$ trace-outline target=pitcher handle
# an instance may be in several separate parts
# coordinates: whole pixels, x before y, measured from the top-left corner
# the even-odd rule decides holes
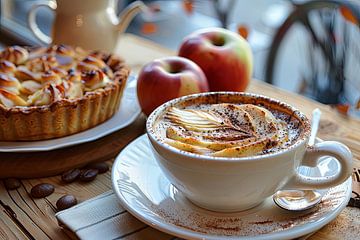
[[[302,162],[303,166],[315,167],[318,163],[318,159],[323,156],[329,156],[333,157],[338,161],[340,165],[340,169],[338,169],[337,173],[331,176],[323,177],[312,177],[303,175],[297,172],[291,180],[285,185],[284,189],[298,189],[305,190],[318,189],[322,189],[332,187],[340,184],[346,180],[351,176],[352,170],[352,155],[350,150],[343,144],[339,142],[331,141],[326,141],[315,144],[313,147],[308,147]]]
[[[47,7],[52,10],[55,11],[57,7],[57,5],[55,1],[39,1],[34,4],[30,10],[28,16],[28,23],[31,30],[36,37],[42,42],[46,44],[50,44],[53,42],[52,41],[51,37],[42,32],[39,28],[36,22],[36,15],[38,8],[43,6]]]

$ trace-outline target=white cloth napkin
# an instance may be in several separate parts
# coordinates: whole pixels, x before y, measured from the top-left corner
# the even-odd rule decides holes
[[[122,207],[113,192],[109,191],[96,197],[83,202],[71,208],[58,212],[56,215],[59,225],[65,229],[67,233],[70,232],[74,233],[77,238],[90,240],[93,239],[124,239],[128,240],[133,239],[156,239],[160,240],[177,239],[172,236],[165,234],[146,225],[135,218]]]
[[[178,240],[178,238],[168,235],[150,227],[138,220],[125,210],[120,204],[116,196],[112,191],[109,191],[96,197],[83,202],[71,208],[58,212],[56,216],[60,226],[63,227],[70,237],[89,240],[96,239],[106,240],[104,239],[145,240]],[[311,236],[309,235],[297,239],[299,240],[303,240]]]

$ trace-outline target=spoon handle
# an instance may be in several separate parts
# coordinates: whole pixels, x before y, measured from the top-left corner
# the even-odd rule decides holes
[[[315,142],[316,137],[319,125],[321,114],[321,110],[318,108],[317,108],[313,110],[312,114],[311,131],[308,144],[309,146],[313,146]]]

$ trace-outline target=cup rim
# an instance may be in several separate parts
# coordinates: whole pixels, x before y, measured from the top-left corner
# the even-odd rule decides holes
[[[264,95],[251,93],[241,92],[220,91],[218,92],[212,92],[198,93],[176,98],[164,103],[158,107],[151,113],[147,119],[146,124],[146,131],[149,138],[160,146],[174,154],[181,155],[185,157],[195,158],[204,161],[209,161],[213,162],[218,161],[225,162],[250,161],[258,160],[269,157],[275,157],[281,155],[294,149],[303,144],[307,141],[310,134],[311,126],[309,120],[306,115],[294,107],[286,103],[281,101]],[[258,155],[242,157],[218,157],[193,153],[178,149],[161,141],[156,135],[153,126],[154,122],[158,117],[161,114],[169,107],[184,101],[190,100],[209,95],[236,95],[244,97],[255,98],[259,98],[263,100],[268,101],[291,111],[304,125],[304,130],[302,134],[293,144],[286,148],[278,151]]]

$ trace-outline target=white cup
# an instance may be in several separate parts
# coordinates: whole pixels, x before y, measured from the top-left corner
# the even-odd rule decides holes
[[[305,115],[287,104],[264,96],[253,94],[236,92],[212,92],[190,95],[172,100],[158,107],[149,117],[146,124],[147,132],[154,155],[160,167],[169,181],[191,201],[199,206],[210,210],[226,212],[246,210],[259,204],[277,191],[283,189],[299,189],[303,190],[328,188],[340,184],[350,177],[352,169],[352,155],[349,149],[341,143],[332,141],[324,141],[311,147],[307,146],[310,133],[310,124]],[[299,138],[288,148],[272,153],[240,158],[215,157],[191,153],[179,150],[161,141],[158,134],[153,127],[155,122],[172,106],[183,107],[195,103],[246,103],[261,104],[291,114],[301,122],[303,131]],[[323,156],[331,156],[337,159],[341,166],[335,175],[328,177],[312,177],[301,175],[297,170],[299,166],[305,166],[316,167],[318,159]]]

